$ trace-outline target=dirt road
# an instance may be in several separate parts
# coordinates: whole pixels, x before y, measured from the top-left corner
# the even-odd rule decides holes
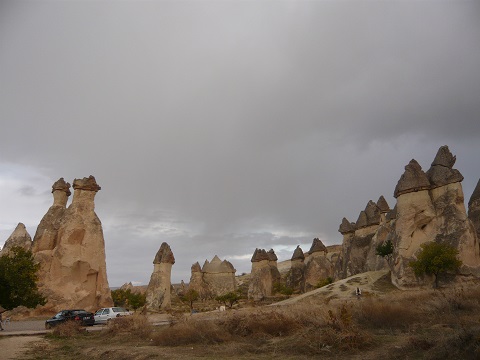
[[[33,342],[42,342],[46,340],[41,336],[2,336],[0,339],[0,360],[16,360],[24,358],[23,354]]]

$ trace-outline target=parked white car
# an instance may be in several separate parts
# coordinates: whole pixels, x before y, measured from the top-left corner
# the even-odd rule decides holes
[[[95,322],[95,324],[104,324],[111,320],[112,319],[114,319],[118,317],[131,315],[132,313],[121,307],[112,307],[108,308],[104,308],[97,310],[94,316]]]

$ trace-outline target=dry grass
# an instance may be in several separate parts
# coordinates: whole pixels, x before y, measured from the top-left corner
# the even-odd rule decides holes
[[[116,319],[101,332],[82,336],[74,330],[63,330],[56,339],[63,344],[71,344],[70,350],[80,348],[86,359],[92,360],[118,357],[126,360],[158,358],[153,354],[169,353],[173,359],[180,358],[220,358],[263,359],[275,357],[292,359],[317,357],[328,358],[340,358],[349,357],[365,359],[387,358],[392,359],[418,358],[423,359],[442,359],[447,358],[480,359],[480,285],[461,288],[425,291],[394,292],[380,296],[362,297],[340,302],[309,304],[302,303],[286,306],[273,306],[200,314],[182,319],[170,326],[152,327],[144,316],[135,316]],[[58,352],[46,359],[62,358],[61,346]],[[116,344],[109,349],[99,344]],[[94,348],[96,343],[99,350],[86,350]],[[77,354],[77,359],[83,359],[82,354]]]
[[[119,317],[109,322],[103,334],[105,336],[109,337],[116,336],[120,336],[127,333],[130,338],[141,339],[150,338],[153,331],[153,325],[150,323],[145,315],[135,314],[136,315]]]
[[[67,321],[54,327],[53,328],[52,335],[56,337],[64,338],[68,338],[78,336],[85,333],[85,328],[81,326],[78,322],[74,321]]]

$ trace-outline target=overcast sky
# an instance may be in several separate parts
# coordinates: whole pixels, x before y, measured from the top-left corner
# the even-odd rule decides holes
[[[96,212],[103,224],[109,282],[114,287],[130,281],[148,285],[155,255],[163,241],[170,245],[177,261],[172,270],[172,281],[189,280],[191,264],[218,256],[231,261],[239,273],[251,271],[250,259],[256,247],[275,250],[280,260],[289,259],[298,243],[307,252],[315,236],[328,245],[342,243],[338,228],[343,216],[354,222],[367,203],[383,194],[393,208],[393,190],[406,165],[413,157],[427,171],[439,147],[446,144],[457,158],[456,168],[465,176],[463,187],[467,202],[480,176],[480,1],[54,1],[0,1],[0,246],[20,222],[24,223],[33,239],[38,224],[53,202],[50,186],[61,177],[72,183],[73,179],[93,175],[102,189],[96,194]]]

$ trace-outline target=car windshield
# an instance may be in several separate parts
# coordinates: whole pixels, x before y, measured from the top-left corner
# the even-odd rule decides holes
[[[61,318],[62,317],[62,313],[64,312],[60,312],[58,313],[53,317],[56,318]]]
[[[125,312],[127,311],[123,308],[119,307],[115,307],[111,309],[115,312]]]
[[[101,309],[96,311],[95,315],[101,315],[104,309],[103,308]]]

